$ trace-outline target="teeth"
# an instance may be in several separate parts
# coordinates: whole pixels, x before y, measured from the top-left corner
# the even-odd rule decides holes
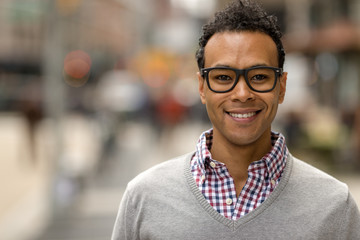
[[[229,113],[232,117],[239,118],[249,118],[255,115],[257,113],[255,112],[249,112],[251,113],[241,114],[233,113]]]

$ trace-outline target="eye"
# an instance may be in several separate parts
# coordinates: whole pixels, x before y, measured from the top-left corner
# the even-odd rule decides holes
[[[262,74],[258,74],[256,75],[255,75],[251,77],[251,81],[260,82],[266,80],[268,77],[266,75]]]
[[[215,68],[216,69],[212,69],[209,73],[209,81],[210,79],[213,83],[222,84],[231,84],[235,81],[236,77],[236,73],[232,70],[229,69]]]
[[[232,79],[230,76],[226,75],[219,75],[214,78],[220,81],[231,81]]]
[[[270,81],[270,82],[274,80],[275,79],[275,75],[273,70],[268,68],[254,68],[249,71],[247,75],[250,82],[254,83],[255,84],[262,84]]]

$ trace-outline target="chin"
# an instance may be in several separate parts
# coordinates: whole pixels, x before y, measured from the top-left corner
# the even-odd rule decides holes
[[[248,146],[254,144],[259,144],[259,147],[261,147],[261,144],[265,141],[263,141],[266,136],[267,138],[267,135],[265,131],[261,133],[254,131],[249,132],[247,131],[242,131],[237,133],[235,132],[231,132],[228,136],[227,138],[229,142],[230,142],[234,145],[241,146]]]
[[[251,144],[256,142],[257,138],[258,137],[247,134],[232,134],[227,137],[227,141],[234,145],[240,146],[244,146],[251,145]]]

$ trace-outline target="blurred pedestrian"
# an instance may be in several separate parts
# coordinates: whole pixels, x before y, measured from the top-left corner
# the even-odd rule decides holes
[[[237,0],[222,11],[216,13],[214,18],[203,27],[203,33],[199,41],[200,47],[197,52],[199,89],[201,101],[205,105],[213,127],[202,134],[196,147],[196,151],[160,164],[141,174],[129,183],[122,200],[114,228],[112,239],[253,239],[360,239],[360,216],[359,211],[346,185],[317,169],[292,156],[286,145],[284,135],[271,131],[271,124],[277,112],[278,105],[283,102],[286,89],[287,73],[282,71],[285,55],[281,40],[281,33],[274,17],[266,14],[258,4],[244,0]]]

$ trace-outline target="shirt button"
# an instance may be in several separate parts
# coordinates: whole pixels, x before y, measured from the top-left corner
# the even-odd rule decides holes
[[[276,183],[276,182],[273,178],[271,181],[272,186],[273,185],[277,184]]]
[[[226,204],[229,205],[231,205],[233,201],[231,200],[233,199],[227,198],[226,200]]]
[[[205,180],[205,175],[202,175],[201,177],[201,181],[204,182]]]
[[[213,162],[210,162],[210,166],[213,168],[217,167],[215,166],[217,165]]]

